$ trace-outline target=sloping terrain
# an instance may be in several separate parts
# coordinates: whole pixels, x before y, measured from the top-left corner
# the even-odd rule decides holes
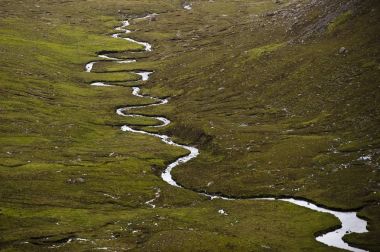
[[[127,105],[151,103],[149,99],[139,99],[132,95],[128,87],[140,80],[131,70],[151,70],[155,72],[150,81],[141,88],[144,93],[171,98],[168,105],[135,111],[147,115],[165,115],[174,123],[158,131],[175,136],[177,141],[195,145],[202,151],[199,157],[173,171],[176,180],[189,189],[237,197],[268,196],[290,196],[308,199],[319,204],[338,209],[360,209],[359,214],[369,220],[369,234],[348,234],[344,239],[361,248],[379,251],[379,104],[379,33],[379,4],[376,0],[356,1],[301,1],[237,0],[191,1],[192,10],[183,9],[182,1],[122,1],[118,0],[66,1],[31,0],[23,2],[0,0],[0,128],[0,249],[7,251],[41,251],[45,250],[80,251],[99,249],[157,251],[199,250],[300,251],[336,251],[314,240],[314,235],[339,224],[335,218],[292,205],[278,202],[211,201],[192,192],[173,188],[161,181],[159,174],[169,162],[187,153],[182,149],[169,146],[152,137],[120,132],[120,125],[127,124],[145,126],[158,124],[154,120],[139,118],[119,118],[115,113],[116,108]],[[133,19],[130,36],[153,44],[154,51],[146,54],[138,44],[110,38],[113,28],[125,19]],[[97,53],[107,51],[108,55],[127,59],[140,58],[136,64],[118,64],[105,61],[95,65],[91,73],[85,73],[84,64],[96,60]],[[92,81],[106,81],[118,85],[111,88],[90,87]],[[134,19],[150,13],[160,13],[152,20]],[[154,198],[156,209],[145,203]],[[228,215],[219,214],[222,208]]]

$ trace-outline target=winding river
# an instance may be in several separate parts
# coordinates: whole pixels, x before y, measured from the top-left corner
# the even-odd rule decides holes
[[[369,231],[366,229],[367,223],[365,220],[358,218],[356,212],[349,212],[337,211],[316,205],[308,201],[292,198],[259,198],[241,199],[224,197],[205,193],[198,193],[207,197],[211,200],[217,199],[224,200],[260,200],[283,201],[313,210],[319,212],[327,213],[333,215],[339,219],[341,223],[341,227],[335,230],[316,237],[316,240],[330,246],[356,252],[362,252],[367,251],[353,247],[342,240],[343,236],[349,233],[364,233]],[[199,155],[199,150],[195,147],[175,143],[169,136],[161,134],[152,133],[134,128],[130,125],[125,125],[121,127],[121,131],[139,134],[143,134],[158,138],[163,142],[167,144],[185,149],[190,153],[180,158],[169,164],[161,175],[161,178],[170,185],[188,190],[177,183],[173,178],[171,174],[172,170],[179,165],[190,161]],[[155,128],[167,126],[171,123],[168,118],[157,116],[149,116],[129,113],[136,108],[143,108],[162,105],[168,103],[168,99],[163,99],[156,97],[146,95],[142,95],[138,86],[132,87],[132,94],[137,97],[143,97],[152,99],[153,103],[148,105],[140,105],[128,106],[115,110],[118,115],[126,117],[151,117],[162,123],[160,125],[154,126],[149,126]],[[146,42],[140,42],[129,38],[125,38],[120,35],[131,33],[127,28],[130,24],[128,20],[122,22],[121,26],[114,28],[118,32],[111,35],[113,38],[122,39],[142,45],[147,52],[152,51],[152,46]],[[85,72],[91,72],[95,64],[100,61],[110,61],[121,64],[129,64],[137,61],[134,59],[128,59],[128,60],[110,57],[106,55],[102,54],[98,56],[100,60],[87,63],[85,67]],[[141,77],[141,81],[148,81],[152,72],[147,71],[133,72]],[[90,85],[98,87],[111,87],[113,85],[102,82],[94,82]],[[151,14],[138,19],[148,19],[153,15]],[[152,203],[154,199],[147,202],[151,206],[155,207]],[[155,195],[159,195],[159,190]],[[190,9],[190,7],[184,9]]]

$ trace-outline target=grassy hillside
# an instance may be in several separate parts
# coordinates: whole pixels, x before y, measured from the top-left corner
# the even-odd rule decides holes
[[[208,251],[264,251],[336,251],[314,240],[314,234],[340,224],[337,219],[283,202],[211,201],[193,192],[168,186],[157,176],[167,163],[186,153],[183,149],[172,147],[148,136],[120,132],[119,126],[128,123],[143,127],[158,123],[149,119],[117,117],[114,109],[129,104],[148,104],[150,100],[132,96],[130,87],[138,78],[128,70],[155,70],[151,80],[143,88],[143,92],[159,96],[171,96],[169,105],[141,110],[141,113],[166,115],[174,123],[160,131],[176,136],[177,141],[194,144],[202,150],[200,157],[176,169],[174,175],[181,184],[196,191],[205,191],[240,197],[264,195],[283,195],[301,197],[329,207],[343,209],[361,209],[359,214],[369,220],[370,234],[348,234],[345,240],[364,248],[379,251],[380,214],[379,207],[379,74],[379,29],[380,7],[378,1],[283,1],[279,5],[270,0],[238,0],[192,1],[192,11],[183,10],[181,1],[169,0],[113,0],[71,1],[33,0],[20,3],[9,0],[0,1],[0,249],[6,251],[44,251],[53,247],[60,251],[82,251],[106,248],[110,250],[173,251],[199,250]],[[130,37],[153,43],[153,53],[141,53],[142,46],[109,37],[120,21],[154,12],[160,14],[155,21],[137,20],[132,23]],[[139,58],[139,63],[126,65],[104,62],[95,65],[93,73],[84,73],[84,64],[97,59],[97,53],[105,50],[124,58]],[[91,81],[110,81],[119,85],[111,88],[90,87]],[[145,203],[159,195],[155,201],[156,209]],[[224,208],[228,216],[217,213]]]

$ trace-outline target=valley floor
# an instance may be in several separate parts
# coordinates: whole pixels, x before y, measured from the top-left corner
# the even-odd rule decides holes
[[[357,211],[360,217],[368,220],[368,233],[345,235],[344,240],[353,246],[371,251],[380,251],[379,171],[380,151],[379,109],[380,51],[380,6],[377,1],[329,0],[318,1],[224,0],[207,1],[99,0],[86,1],[32,0],[21,3],[9,0],[0,0],[0,251],[86,251],[90,250],[135,251],[339,251],[315,240],[315,236],[338,227],[341,222],[329,214],[316,212],[286,202],[270,201],[236,201],[212,200],[197,193],[201,192],[238,198],[265,197],[293,197],[308,200],[322,206],[345,211]],[[176,142],[197,147],[201,152],[197,158],[177,167],[172,174],[177,182],[190,190],[172,187],[159,177],[168,164],[188,153],[185,149],[168,145],[151,136],[120,131],[121,125],[132,125],[136,129],[173,136]],[[120,107],[152,104],[152,99],[131,93],[134,86],[139,86],[142,93],[170,100],[166,105],[133,109],[132,113],[169,118],[172,123],[164,127],[150,127],[161,123],[150,117],[120,117],[114,112]],[[144,45],[110,37],[123,20],[131,20],[131,33],[119,36],[150,42],[154,51],[144,51]],[[153,71],[149,81],[141,81],[137,71]],[[123,65],[106,57],[138,61]],[[98,54],[105,56],[86,72],[85,64],[99,60]],[[113,87],[91,86],[90,83],[108,83]],[[159,14],[145,19],[138,18],[151,13]]]

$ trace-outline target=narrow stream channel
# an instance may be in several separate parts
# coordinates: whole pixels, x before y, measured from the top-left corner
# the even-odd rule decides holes
[[[198,193],[207,197],[211,200],[217,199],[224,200],[261,200],[282,201],[290,203],[316,211],[331,214],[338,218],[341,223],[341,227],[335,230],[316,237],[316,240],[329,246],[343,249],[355,252],[365,252],[365,250],[353,247],[343,241],[343,236],[349,233],[363,233],[368,232],[366,221],[357,217],[357,212],[347,212],[331,210],[327,208],[321,207],[305,200],[301,200],[293,198],[259,198],[241,199],[224,197],[205,193]],[[199,150],[194,147],[176,143],[168,136],[135,129],[131,126],[125,125],[121,127],[121,131],[148,135],[161,139],[164,143],[188,150],[189,154],[179,158],[167,166],[161,176],[164,181],[173,186],[185,189],[190,190],[179,185],[173,178],[171,174],[172,170],[179,165],[190,161],[199,155]],[[128,117],[147,117],[154,118],[162,123],[156,126],[150,126],[155,128],[170,125],[170,120],[164,117],[143,115],[128,113],[135,108],[143,108],[162,105],[168,103],[168,99],[163,99],[151,96],[141,95],[139,87],[136,86],[132,88],[132,95],[139,97],[144,97],[152,99],[154,103],[147,105],[140,105],[128,106],[117,109],[116,113],[121,116]],[[130,21],[123,21],[121,26],[116,28],[117,33],[111,35],[114,38],[122,39],[139,44],[143,46],[147,52],[152,51],[152,46],[146,42],[141,42],[128,38],[121,37],[121,34],[128,34],[132,32],[126,28],[130,25]],[[135,62],[137,60],[129,60],[114,58],[104,55],[97,55],[103,60],[111,61],[122,64],[127,64]],[[141,76],[141,81],[148,81],[152,72],[147,71],[135,72]],[[85,65],[85,72],[91,72],[93,67],[98,61],[92,61]],[[112,85],[102,82],[95,82],[90,85],[101,87],[111,87]],[[183,8],[191,10],[191,6]],[[139,19],[149,18],[150,15]]]

